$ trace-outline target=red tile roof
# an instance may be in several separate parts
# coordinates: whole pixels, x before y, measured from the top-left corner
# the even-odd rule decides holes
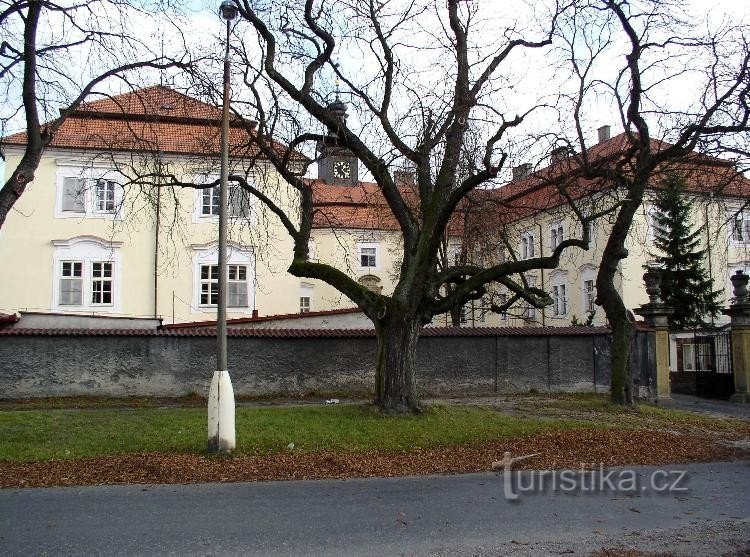
[[[170,154],[219,155],[222,111],[218,108],[163,86],[155,86],[112,97],[85,103],[69,116],[57,131],[50,145],[57,148],[84,149],[111,151],[157,151]],[[253,130],[255,123],[245,123],[234,119],[230,129],[230,151],[234,157],[256,157],[260,153],[254,142]],[[2,145],[25,145],[27,140],[25,131],[3,138]],[[284,146],[279,143],[273,143],[277,151],[283,151]],[[302,158],[301,154],[295,153],[294,158]]]
[[[579,177],[580,168],[577,157],[572,155],[566,159],[542,169],[525,178],[513,181],[497,188],[476,190],[469,195],[471,203],[479,206],[480,220],[483,226],[493,222],[497,225],[514,221],[542,211],[559,207],[567,203],[556,184],[565,184],[568,192],[574,199],[615,188],[613,184],[604,183],[598,179],[592,180]],[[314,226],[318,228],[337,227],[390,230],[399,230],[398,224],[376,183],[363,182],[356,186],[337,186],[314,180],[309,183],[314,191],[315,209]],[[668,168],[685,176],[688,191],[697,194],[713,194],[731,197],[750,198],[750,180],[737,173],[730,161],[693,153],[680,162],[673,164]],[[589,148],[587,155],[590,160],[611,163],[622,162],[629,145],[627,135],[623,133]],[[417,192],[408,188],[404,194],[410,206],[417,207]],[[458,216],[452,222],[451,233],[460,234],[463,224]],[[652,140],[652,150],[657,151],[670,147],[669,143]],[[661,182],[658,178],[650,187],[658,188]]]
[[[276,315],[229,319],[227,321],[227,326],[249,323],[257,323],[315,317],[358,313],[362,313],[361,308],[348,308],[302,313],[280,314]],[[217,322],[214,320],[209,321],[187,322],[164,325],[161,329],[168,330],[194,328],[215,327]]]
[[[505,336],[594,336],[607,335],[611,333],[609,329],[597,327],[524,327],[480,328],[426,327],[421,330],[420,335],[424,337],[482,337]],[[147,329],[143,330],[129,329],[38,329],[8,328],[0,330],[0,336],[66,336],[89,337],[98,336],[201,337],[216,337],[216,328],[191,328],[172,330]],[[249,338],[370,338],[375,337],[375,329],[281,329],[235,328],[227,331],[228,337]]]

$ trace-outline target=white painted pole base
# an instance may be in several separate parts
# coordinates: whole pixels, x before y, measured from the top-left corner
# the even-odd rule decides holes
[[[236,447],[235,412],[235,403],[233,390],[228,370],[214,372],[210,387],[208,401],[208,453],[225,453],[233,451]]]

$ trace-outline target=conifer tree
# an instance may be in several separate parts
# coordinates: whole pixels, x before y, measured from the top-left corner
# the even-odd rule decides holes
[[[670,320],[670,324],[675,328],[683,329],[706,326],[709,319],[718,315],[721,308],[719,300],[721,292],[713,289],[713,280],[707,274],[703,265],[706,250],[701,248],[700,228],[692,228],[692,202],[684,195],[685,185],[684,178],[676,174],[668,174],[654,204],[656,209],[654,216],[654,245],[659,253],[650,254],[656,264],[662,268],[662,297],[664,302],[674,307],[675,311]]]

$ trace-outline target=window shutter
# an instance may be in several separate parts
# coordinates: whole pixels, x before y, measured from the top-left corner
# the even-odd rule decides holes
[[[81,213],[85,212],[84,197],[84,180],[80,178],[66,177],[63,181],[62,210],[68,212],[77,212]]]

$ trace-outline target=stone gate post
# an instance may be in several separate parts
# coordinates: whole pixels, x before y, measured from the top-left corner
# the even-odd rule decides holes
[[[731,345],[735,392],[729,399],[734,402],[750,403],[750,301],[747,288],[750,277],[741,271],[737,271],[735,275],[731,276],[734,297],[729,308],[722,311],[724,314],[730,316],[731,322]]]
[[[661,301],[661,271],[656,268],[645,266],[646,271],[643,276],[647,294],[649,295],[649,301],[633,311],[644,318],[648,325],[655,329],[656,394],[658,400],[671,400],[669,349],[669,317],[674,313],[674,309]]]

